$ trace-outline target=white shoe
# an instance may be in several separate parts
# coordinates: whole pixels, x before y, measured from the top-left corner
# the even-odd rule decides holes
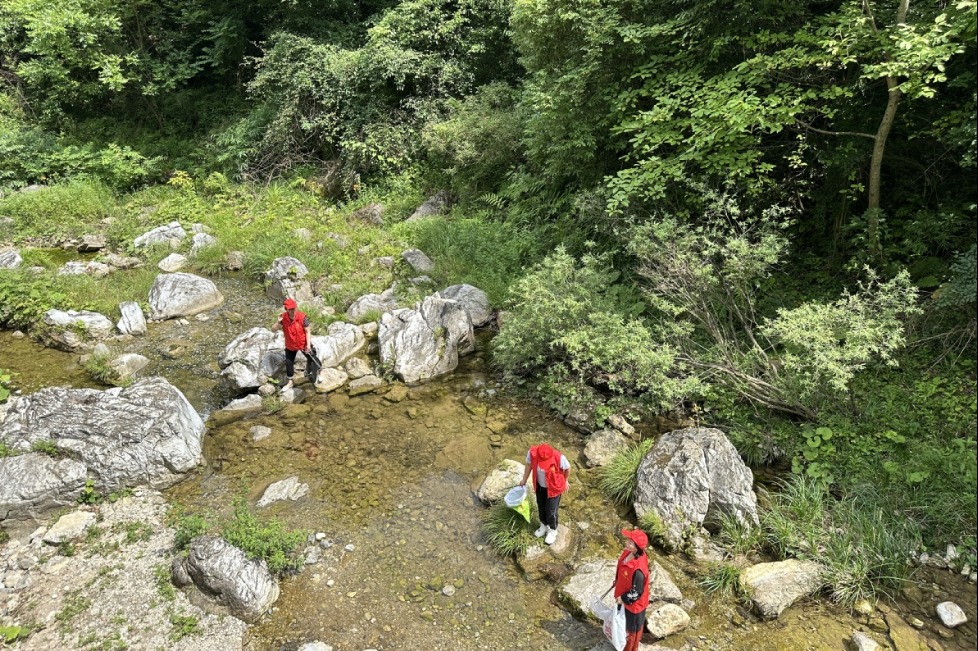
[[[544,541],[548,545],[552,545],[556,542],[557,536],[557,529],[548,529]]]
[[[533,535],[538,538],[543,537],[548,532],[549,528],[545,524],[541,524],[541,526],[535,531]]]
[[[281,387],[280,392],[284,392],[289,390],[293,388],[294,384],[291,380]]]

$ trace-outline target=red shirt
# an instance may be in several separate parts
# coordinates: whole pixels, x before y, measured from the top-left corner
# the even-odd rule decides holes
[[[307,345],[305,329],[309,327],[309,320],[305,314],[300,311],[296,310],[294,319],[290,319],[288,311],[282,313],[280,320],[282,326],[285,339],[285,349],[292,351],[305,350]]]

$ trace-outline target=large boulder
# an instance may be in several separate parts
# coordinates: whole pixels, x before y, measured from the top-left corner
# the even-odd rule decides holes
[[[630,441],[623,433],[613,429],[603,429],[595,432],[590,436],[584,450],[585,459],[588,467],[598,467],[606,465],[618,454],[629,447]]]
[[[407,384],[429,379],[453,371],[457,366],[459,356],[474,351],[474,333],[471,320],[461,303],[430,296],[414,309],[400,309],[382,316],[378,333],[381,361],[392,367],[393,371]]]
[[[445,212],[448,208],[450,204],[450,197],[446,190],[440,190],[419,206],[406,221],[410,222],[419,220]]]
[[[225,299],[212,281],[192,274],[184,273],[173,273],[157,275],[149,293],[150,319],[161,320],[194,315],[220,305]]]
[[[518,484],[522,478],[525,468],[524,464],[510,459],[505,459],[484,479],[477,492],[477,496],[483,504],[489,505],[502,500],[508,491]]]
[[[147,329],[145,318],[141,308],[137,302],[133,301],[127,301],[119,304],[120,318],[116,327],[121,334],[139,335],[145,334]]]
[[[801,598],[819,590],[823,584],[824,567],[815,562],[790,559],[784,561],[758,564],[745,569],[740,576],[740,583],[747,592],[756,610],[764,617],[770,619],[777,618],[785,609]]]
[[[5,250],[0,250],[0,269],[11,269],[19,267],[24,262],[17,249],[7,249]]]
[[[218,361],[225,383],[236,393],[259,387],[271,378],[283,376],[285,367],[284,336],[264,328],[253,328],[233,339],[219,356]],[[333,322],[328,327],[325,335],[312,335],[312,343],[318,353],[324,368],[337,368],[363,348],[366,340],[360,328],[344,322]],[[299,354],[295,366],[297,375],[305,372],[306,362],[304,355]]]
[[[0,459],[0,517],[32,517],[46,507],[73,502],[88,478],[103,493],[143,484],[161,488],[175,483],[200,462],[204,423],[180,391],[161,377],[142,379],[127,388],[115,388],[104,391],[58,387],[46,388],[17,399],[0,414],[0,441],[13,450],[29,454]],[[29,451],[41,441],[54,446],[65,458],[55,460]]]
[[[474,327],[482,327],[491,321],[493,314],[487,294],[482,290],[467,284],[449,286],[437,293],[440,298],[457,301],[461,303],[468,313]]]
[[[746,524],[757,525],[756,497],[752,488],[753,476],[733,446],[720,430],[709,428],[688,428],[669,432],[660,438],[639,465],[634,507],[639,518],[654,512],[664,524],[664,539],[672,547],[681,547],[689,530],[698,531],[705,525],[713,524],[724,513]]]
[[[366,317],[372,313],[384,314],[393,311],[397,306],[397,302],[394,287],[392,287],[379,294],[370,294],[364,295],[355,300],[349,307],[346,312],[347,319],[355,323],[363,321]]]
[[[188,234],[176,220],[168,224],[155,228],[135,238],[134,245],[137,248],[150,245],[165,243],[169,244],[173,241],[182,241]]]
[[[186,555],[177,555],[172,562],[173,581],[178,587],[195,587],[189,594],[198,606],[215,610],[220,614],[228,613],[246,622],[254,622],[264,614],[279,596],[279,586],[264,561],[249,559],[245,552],[221,538],[212,536],[202,536],[193,539],[189,544]]]
[[[112,334],[114,326],[108,318],[97,312],[72,310],[66,311],[51,309],[44,313],[42,320],[43,325],[41,337],[50,346],[69,352],[76,352],[90,348],[100,341],[105,339]]]
[[[308,274],[308,269],[302,262],[293,257],[282,257],[274,260],[265,275],[266,287],[266,295],[280,304],[287,298],[292,298],[301,303],[309,302],[314,296],[311,285],[305,278]]]
[[[575,572],[558,588],[557,599],[574,615],[587,617],[590,613],[590,605],[596,600],[601,598],[615,582],[616,560],[610,560],[593,561],[585,563],[576,568]],[[610,605],[611,601],[606,596],[605,603]]]

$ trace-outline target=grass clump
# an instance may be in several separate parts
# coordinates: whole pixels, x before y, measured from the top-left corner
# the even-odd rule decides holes
[[[77,616],[85,612],[92,604],[91,600],[74,591],[67,594],[62,609],[55,615],[55,619],[62,631],[66,631],[70,630],[72,620]]]
[[[709,594],[716,594],[726,598],[744,595],[740,580],[740,569],[732,563],[719,562],[710,564],[706,572],[698,581],[699,585]]]
[[[56,458],[61,456],[62,452],[55,442],[50,440],[36,440],[31,445],[31,450],[34,452],[38,452]]]
[[[211,525],[206,518],[200,515],[193,514],[177,515],[174,545],[177,550],[182,550],[186,549],[192,539],[207,533]]]
[[[737,555],[742,555],[760,549],[764,541],[764,530],[759,526],[754,526],[729,514],[722,514],[719,519],[719,527],[718,540],[728,552]]]
[[[159,564],[153,567],[153,575],[157,590],[163,600],[168,601],[174,601],[176,594],[176,590],[172,582],[172,576],[170,566],[166,564]]]
[[[610,463],[603,468],[600,474],[599,485],[604,493],[617,504],[627,505],[632,502],[637,485],[637,471],[642,460],[651,448],[654,442],[651,438],[632,446],[615,456]]]
[[[172,626],[169,638],[173,641],[178,641],[190,635],[197,633],[199,629],[199,619],[193,615],[182,615],[176,612],[171,611],[169,614],[169,620]]]
[[[653,511],[649,511],[639,518],[638,523],[639,527],[648,534],[650,542],[663,549],[667,550],[671,550],[672,546],[669,542],[667,535],[667,528],[664,522],[657,512]]]
[[[84,368],[91,378],[102,384],[111,386],[116,385],[119,381],[119,375],[115,368],[111,367],[111,356],[103,354],[92,354],[84,364]]]
[[[508,507],[504,504],[495,504],[484,514],[481,530],[488,544],[501,555],[508,556],[521,554],[532,544],[533,538],[526,520],[515,510]]]
[[[266,561],[271,572],[278,574],[301,567],[303,559],[296,554],[296,548],[306,540],[306,534],[302,531],[289,531],[280,521],[273,519],[262,519],[251,511],[243,499],[235,501],[233,516],[222,524],[221,535],[226,541],[243,550],[251,559],[261,559]]]

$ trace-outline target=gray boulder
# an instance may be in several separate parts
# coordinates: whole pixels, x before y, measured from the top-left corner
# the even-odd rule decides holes
[[[651,512],[657,514],[665,526],[665,540],[673,547],[681,547],[687,531],[691,528],[697,531],[705,524],[712,524],[722,513],[732,516],[744,523],[757,525],[756,497],[752,489],[753,477],[734,447],[720,430],[708,428],[688,428],[669,432],[660,438],[639,465],[634,507],[639,518]]]
[[[440,190],[420,205],[406,221],[416,221],[428,217],[440,214],[446,211],[450,202],[450,198],[446,190]]]
[[[24,262],[17,249],[8,249],[0,251],[0,269],[11,269],[19,267]]]
[[[384,208],[382,204],[376,203],[371,203],[356,210],[351,216],[352,218],[365,223],[379,226],[384,224],[383,219]]]
[[[449,286],[437,293],[440,298],[457,301],[461,303],[468,313],[474,327],[482,327],[491,321],[493,313],[488,297],[484,291],[468,284]]]
[[[42,337],[50,346],[69,352],[76,352],[90,348],[100,341],[110,336],[113,331],[113,324],[108,318],[99,313],[88,311],[64,311],[54,309],[46,311],[41,319],[44,327]]]
[[[613,429],[603,429],[595,432],[590,436],[584,450],[585,459],[588,467],[597,467],[607,465],[619,453],[627,449],[630,443],[629,439],[622,433]]]
[[[777,618],[785,609],[801,598],[819,590],[823,584],[822,578],[824,569],[818,563],[793,559],[771,563],[761,563],[748,568],[741,573],[740,582],[748,593],[755,608],[764,617],[770,619]]]
[[[274,260],[265,275],[266,287],[266,295],[280,304],[287,298],[292,298],[301,303],[309,302],[313,297],[312,285],[304,278],[308,275],[308,269],[302,262],[293,257],[282,257]]]
[[[86,479],[91,479],[99,492],[109,492],[143,484],[161,488],[174,484],[202,460],[201,449],[204,423],[181,392],[161,377],[142,379],[127,388],[115,388],[103,391],[57,387],[45,388],[17,400],[0,415],[0,441],[15,451],[28,453],[35,443],[42,441],[52,444],[68,458],[55,461],[34,453],[0,460],[0,517],[33,517],[42,507],[70,502],[76,497]],[[36,461],[36,468],[25,468],[19,464],[28,459]]]
[[[168,273],[174,273],[185,267],[188,261],[187,257],[178,253],[171,253],[157,263],[157,267],[162,271]]]
[[[120,318],[116,326],[119,332],[123,334],[138,335],[145,334],[147,329],[146,322],[141,308],[137,302],[132,301],[128,301],[119,304]]]
[[[468,314],[460,303],[430,296],[414,309],[402,309],[383,315],[378,333],[381,361],[391,366],[396,374],[407,384],[429,379],[453,371],[457,366],[459,356],[474,351],[474,330]]]
[[[504,459],[484,480],[476,493],[482,503],[488,505],[502,500],[508,491],[518,484],[522,478],[525,468],[524,464],[510,459]]]
[[[58,520],[43,536],[43,542],[53,545],[57,545],[69,540],[73,540],[81,536],[89,527],[95,523],[97,517],[95,513],[90,511],[73,511],[62,516]]]
[[[186,238],[187,233],[176,220],[168,224],[155,228],[135,238],[134,245],[137,248],[150,245],[165,243],[169,243],[174,240],[179,242]]]
[[[609,587],[614,584],[616,560],[589,561],[576,568],[574,573],[559,587],[557,595],[559,601],[575,615],[587,617],[590,613],[590,605],[607,592]]]
[[[424,274],[429,273],[434,270],[435,265],[431,259],[421,251],[417,249],[409,249],[402,252],[401,256],[415,272]]]
[[[651,635],[657,639],[663,639],[681,631],[688,627],[690,622],[690,617],[680,606],[670,603],[660,603],[652,603],[646,613],[646,626]]]
[[[314,383],[315,389],[317,393],[328,393],[341,387],[348,381],[349,377],[347,373],[341,369],[324,367],[320,371]]]
[[[650,565],[649,590],[649,595],[650,603],[661,601],[675,604],[679,604],[683,601],[683,596],[680,590],[674,582],[670,574],[656,561],[652,561]]]
[[[353,302],[349,307],[346,312],[347,319],[353,322],[361,322],[370,312],[377,312],[383,314],[393,311],[397,306],[397,302],[394,287],[392,287],[379,294],[368,294],[360,297]]]
[[[189,273],[174,273],[172,274],[161,274],[157,276],[149,292],[150,317],[155,320],[168,319],[194,315],[220,305],[225,299],[212,281]]]
[[[192,599],[200,606],[217,610],[219,614],[228,613],[248,623],[257,621],[279,597],[279,586],[264,561],[252,560],[241,550],[221,538],[212,536],[202,536],[191,540],[186,555],[175,557],[172,564],[173,581],[178,587],[194,587],[190,594]]]
[[[217,239],[211,235],[203,232],[199,232],[194,235],[192,239],[191,252],[190,250],[191,255],[196,255],[202,250],[216,244],[217,243]]]
[[[109,365],[117,374],[120,380],[128,378],[148,365],[150,361],[144,356],[133,353],[125,353],[112,360]]]
[[[95,261],[70,261],[63,264],[59,269],[57,275],[88,275],[97,278],[102,278],[114,271],[114,267],[104,263]]]
[[[82,240],[78,245],[76,250],[83,253],[88,252],[96,252],[101,250],[107,246],[107,241],[104,235],[96,233],[89,234],[85,234],[82,238]]]

